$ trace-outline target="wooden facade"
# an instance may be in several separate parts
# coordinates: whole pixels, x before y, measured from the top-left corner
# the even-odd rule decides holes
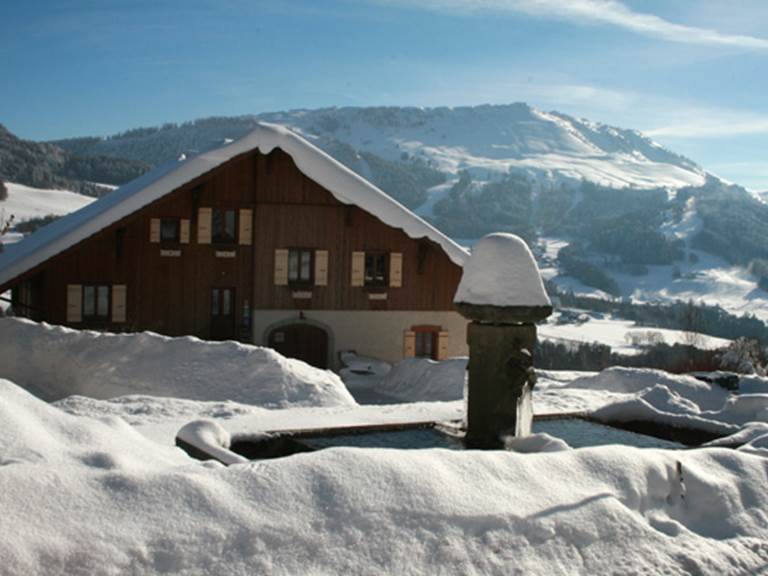
[[[13,288],[14,309],[36,319],[75,327],[122,331],[150,330],[169,335],[193,335],[206,339],[235,339],[260,343],[252,331],[253,315],[262,310],[323,310],[454,311],[452,300],[462,271],[432,239],[413,239],[401,230],[387,225],[360,207],[342,204],[328,191],[301,172],[288,154],[277,148],[265,156],[257,150],[241,154],[69,248],[0,287],[0,292]],[[360,254],[376,254],[390,270],[386,286],[361,286]],[[312,267],[309,282],[286,282],[285,259],[290,250],[306,251]],[[234,222],[234,241],[218,241],[211,229],[217,216],[229,210]],[[179,222],[176,238],[163,240],[160,229],[163,219]],[[109,315],[93,314],[95,305],[110,307]]]

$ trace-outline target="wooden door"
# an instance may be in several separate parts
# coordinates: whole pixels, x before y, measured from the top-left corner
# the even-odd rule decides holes
[[[328,335],[323,329],[309,324],[297,323],[276,328],[270,333],[268,341],[270,347],[287,357],[300,359],[313,366],[324,369],[328,369]]]
[[[211,311],[210,336],[211,340],[226,340],[235,338],[235,289],[227,287],[217,287],[211,289]]]

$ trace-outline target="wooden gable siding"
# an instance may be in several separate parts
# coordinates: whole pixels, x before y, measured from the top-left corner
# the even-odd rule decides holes
[[[289,155],[277,149],[267,156],[254,151],[241,155],[92,236],[25,274],[22,278],[43,277],[42,301],[37,303],[46,321],[65,325],[67,284],[125,284],[127,288],[127,323],[105,327],[117,330],[152,330],[171,335],[191,334],[209,338],[212,287],[235,288],[235,320],[239,326],[244,306],[252,309],[453,310],[452,298],[462,272],[433,241],[411,239],[403,231],[388,226],[360,208],[343,205],[333,195],[300,172]],[[312,299],[293,299],[294,287],[274,285],[274,249],[298,247],[328,251],[328,286],[311,286]],[[379,289],[387,294],[387,300],[370,300],[368,289],[350,286],[352,252],[372,250],[403,253],[403,287]],[[204,244],[197,243],[197,209],[201,207],[243,209],[253,209],[253,241],[252,246]],[[190,220],[189,244],[150,243],[151,219],[168,217]],[[236,252],[233,258],[216,258],[216,251]],[[117,235],[122,234],[122,255],[117,258]],[[162,250],[179,250],[180,256],[161,256]],[[423,255],[421,273],[417,270],[420,251]]]

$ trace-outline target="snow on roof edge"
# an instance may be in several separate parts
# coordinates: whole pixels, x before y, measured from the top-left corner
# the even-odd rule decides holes
[[[373,185],[300,136],[281,125],[261,123],[252,131],[236,141],[185,160],[169,162],[132,181],[89,205],[42,228],[20,242],[10,246],[0,255],[0,286],[94,234],[241,154],[257,149],[264,155],[278,147],[291,156],[300,171],[326,189],[341,203],[355,205],[375,216],[388,225],[401,229],[412,239],[425,237],[437,243],[455,264],[462,266],[469,253],[444,234]]]

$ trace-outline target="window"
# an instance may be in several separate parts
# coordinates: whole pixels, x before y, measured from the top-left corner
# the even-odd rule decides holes
[[[82,317],[88,319],[108,319],[110,307],[110,287],[107,285],[83,285]]]
[[[288,255],[288,280],[289,284],[311,284],[313,281],[313,261],[314,251],[309,249],[290,249]]]
[[[180,220],[176,218],[161,218],[160,235],[160,242],[173,242],[178,243],[180,240]]]
[[[222,209],[214,208],[212,212],[212,239],[214,243],[228,244],[235,243],[236,239],[236,213],[234,209]]]
[[[364,285],[371,287],[388,286],[389,282],[389,254],[382,252],[365,252],[365,266]]]
[[[436,332],[426,331],[416,332],[415,345],[415,356],[417,357],[434,358],[436,334]]]

